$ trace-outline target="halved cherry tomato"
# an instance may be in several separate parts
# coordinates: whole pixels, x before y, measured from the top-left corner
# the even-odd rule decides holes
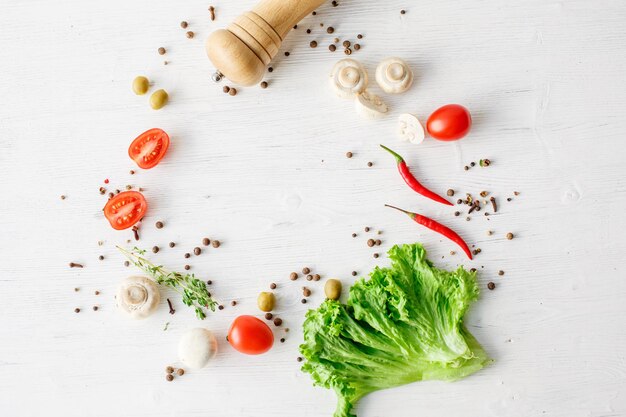
[[[119,230],[127,229],[137,223],[145,214],[148,208],[147,203],[144,197],[141,193],[134,191],[126,191],[116,195],[108,201],[104,208],[104,215],[114,229]]]
[[[471,127],[472,121],[469,111],[463,106],[456,104],[450,104],[439,108],[432,113],[429,117],[426,125],[428,133],[434,138],[443,141],[452,141],[460,139],[468,133]]]
[[[274,337],[270,328],[261,320],[253,316],[243,315],[236,318],[233,322],[228,333],[228,340],[232,347],[238,351],[245,354],[254,355],[265,353],[273,346]]]
[[[170,139],[167,133],[161,129],[157,128],[153,128],[143,133],[133,140],[128,151],[130,158],[134,160],[141,169],[148,169],[152,168],[158,164],[164,156],[170,144]]]

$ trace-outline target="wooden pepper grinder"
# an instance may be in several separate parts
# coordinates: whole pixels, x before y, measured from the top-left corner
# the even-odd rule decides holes
[[[238,17],[225,29],[220,29],[211,33],[206,42],[206,51],[209,58],[218,71],[213,76],[213,81],[218,81],[224,76],[233,82],[245,86],[257,84],[262,80],[266,68],[279,49],[284,39],[293,26],[322,4],[326,0],[263,0],[250,11],[246,12]]]

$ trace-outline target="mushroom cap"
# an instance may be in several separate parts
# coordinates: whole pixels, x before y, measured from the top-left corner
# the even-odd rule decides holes
[[[402,140],[407,141],[414,144],[419,144],[424,140],[425,136],[424,128],[423,126],[415,115],[407,113],[399,114],[398,120],[397,131],[398,135]]]
[[[384,103],[380,97],[366,90],[359,94],[358,94],[355,100],[355,108],[358,114],[368,119],[374,119],[382,117],[386,113],[388,112],[388,106]]]
[[[118,287],[116,298],[117,307],[132,318],[137,319],[144,319],[156,311],[160,302],[160,293],[157,285],[152,279],[142,276],[131,276],[124,279]]]
[[[353,59],[346,58],[339,61],[333,66],[330,75],[330,83],[331,87],[339,97],[346,98],[353,98],[354,95],[363,92],[367,86],[369,81],[366,69],[365,69],[361,63]]]
[[[386,93],[395,94],[407,91],[411,86],[413,82],[413,73],[407,63],[400,58],[394,57],[384,59],[377,65],[375,77],[377,82]]]
[[[187,331],[181,338],[178,347],[178,351],[179,359],[187,366],[193,369],[199,369],[205,367],[208,363],[215,355],[217,351],[217,341],[212,332],[204,328],[194,328]]]

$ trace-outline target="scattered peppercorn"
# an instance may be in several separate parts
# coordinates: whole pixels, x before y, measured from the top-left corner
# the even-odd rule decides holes
[[[180,25],[182,29],[183,28],[184,29],[188,27],[188,22],[184,21],[181,21]]]
[[[305,297],[309,297],[311,294],[311,290],[305,287],[303,287],[303,296]]]
[[[357,234],[356,233],[352,233],[352,237],[355,238],[357,237]]]
[[[207,285],[212,285],[212,280],[207,280]]]
[[[230,88],[229,92],[227,93],[231,96],[235,96],[237,94],[237,90],[234,88]]]
[[[307,29],[306,33],[307,31],[307,34],[309,34],[311,33],[311,29]]]
[[[219,305],[218,308],[219,310],[223,310],[224,308],[224,306],[223,305]]]
[[[80,312],[80,308],[75,308],[74,311],[75,313],[79,313]]]
[[[459,210],[458,212],[457,210],[454,214],[455,216],[459,216],[460,214]]]
[[[307,302],[307,300],[305,299],[301,299],[301,303],[304,304],[308,303]]]
[[[297,280],[298,276],[299,275],[295,272],[292,272],[290,275],[290,280],[294,281]]]
[[[131,264],[130,263],[129,261],[125,261],[124,264],[125,267],[127,267]]]
[[[371,230],[370,227],[365,227],[364,230],[365,232],[369,232]]]
[[[213,248],[217,248],[220,247],[221,243],[219,240],[213,240],[211,243],[211,244]]]
[[[190,39],[192,39],[194,37],[194,33],[193,31],[190,31],[186,32],[186,37]]]
[[[344,54],[349,55],[351,55],[352,51],[350,48],[346,48],[345,50],[344,48]]]
[[[318,274],[314,274],[313,277],[313,281],[319,281],[321,278],[322,277]]]
[[[102,255],[101,255],[97,258],[102,261],[103,259],[104,261],[104,256]]]
[[[358,275],[357,274],[357,272],[356,271],[352,271],[351,275],[354,276]]]
[[[230,88],[229,86],[228,86],[224,86],[222,89],[223,92],[227,94],[228,92],[229,94]]]
[[[195,255],[197,256],[201,254],[202,252],[201,248],[199,247],[195,247],[193,250]]]
[[[375,241],[372,239],[368,239],[367,244],[367,246],[372,247],[375,245]]]
[[[96,296],[99,295],[100,295],[100,291],[96,290],[94,293]]]
[[[92,307],[93,311],[98,311],[99,307],[98,306],[94,306]]]
[[[513,233],[509,232],[510,233],[507,233],[506,237],[508,240],[512,240],[514,237]]]
[[[185,372],[184,369],[180,368],[176,370],[176,372],[178,376],[183,376]]]
[[[170,382],[173,381],[174,377],[172,374],[167,374],[166,377],[166,381]]]
[[[509,202],[512,201],[512,198],[508,197],[510,198],[507,198],[508,203]]]
[[[286,57],[290,56],[290,52],[289,51],[285,51],[287,52],[284,52],[284,54]]]
[[[346,40],[341,44],[346,48],[347,48],[351,46],[351,45],[350,41]]]
[[[374,253],[373,256],[374,258],[378,258],[379,256],[379,254],[378,253]]]
[[[293,29],[297,29],[298,25],[297,24],[293,26]]]
[[[305,274],[309,274],[311,270],[309,269],[311,268],[305,267],[302,269],[302,273]]]
[[[329,26],[326,31],[327,31],[328,34],[332,34],[334,32],[334,28],[331,26]]]
[[[285,338],[281,338],[280,341],[282,343],[286,342],[285,341]]]
[[[231,300],[231,306],[236,306],[237,302],[238,301],[233,300],[232,302]]]
[[[383,242],[379,239],[378,238],[375,242],[376,246],[380,246],[382,243]]]
[[[312,15],[316,16],[314,15],[317,15],[317,13],[318,12],[314,11],[313,10]]]
[[[310,47],[312,48],[316,48],[317,46],[317,41],[314,40],[310,42]]]
[[[157,253],[159,252],[159,248],[158,246],[154,246],[153,245],[152,252],[156,254]]]
[[[309,275],[306,276],[306,280],[308,281],[312,281],[313,280],[313,276],[309,274]]]
[[[158,50],[159,55],[164,55],[166,52],[165,48],[163,47],[159,47]]]
[[[373,163],[372,162],[368,162],[367,165],[368,167],[372,167],[373,165]]]
[[[520,192],[516,191],[514,191],[514,195],[516,196],[520,195]]]
[[[269,313],[265,313],[265,316],[264,316],[266,320],[271,320],[273,318],[273,314],[268,312]]]
[[[336,46],[334,44],[330,44],[328,47],[328,48],[331,52],[335,52],[336,50]]]
[[[302,362],[303,360],[303,358],[302,357],[298,357],[295,359],[299,362]]]
[[[405,13],[406,15],[406,11],[404,9],[400,11],[400,14],[404,15]]]
[[[263,81],[260,83],[260,87],[264,89],[266,89],[268,87],[268,83],[267,81]]]
[[[186,270],[190,270],[191,266],[190,268],[190,265],[186,264],[188,265],[184,265],[184,269]]]
[[[362,39],[363,37],[363,35],[362,34],[358,34],[357,37],[357,39]]]
[[[346,153],[346,157],[348,158],[352,158],[353,157],[353,153],[349,151],[349,152]]]
[[[356,43],[353,46],[354,50],[360,50],[361,46],[360,44]]]
[[[466,221],[470,221],[472,219],[470,217],[466,217]]]
[[[267,70],[268,70],[268,72],[272,73],[273,71],[273,67],[269,66]]]
[[[503,274],[504,276],[504,271],[503,270],[499,270],[498,273],[498,275],[502,276]]]
[[[495,288],[495,283],[491,282],[490,281],[487,285],[487,288],[490,290],[494,290]]]
[[[189,253],[185,253],[184,256],[184,258],[190,258],[191,256],[191,254]]]
[[[270,289],[276,289],[277,287],[278,286],[274,283],[271,283],[270,285]]]
[[[166,369],[166,374],[172,374],[174,372],[174,368],[170,366],[167,366]]]
[[[283,322],[281,318],[276,317],[276,318],[273,319],[273,321],[274,325],[278,327],[282,325]]]

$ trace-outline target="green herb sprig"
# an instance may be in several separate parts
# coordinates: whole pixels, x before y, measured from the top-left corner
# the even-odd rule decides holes
[[[194,274],[183,274],[176,272],[166,270],[163,266],[154,264],[144,257],[146,251],[135,247],[131,250],[127,250],[117,246],[117,247],[128,259],[132,263],[151,277],[160,285],[168,286],[181,295],[184,304],[195,309],[196,317],[201,320],[206,319],[206,310],[215,311],[217,302],[212,299],[205,282],[195,277]]]

